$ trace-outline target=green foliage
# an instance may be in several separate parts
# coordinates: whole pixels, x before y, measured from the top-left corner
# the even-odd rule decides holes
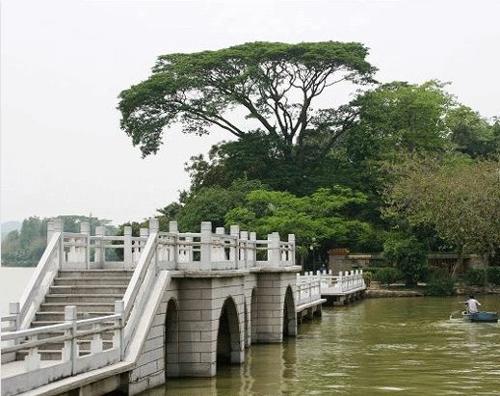
[[[464,275],[464,279],[466,283],[466,284],[471,285],[480,286],[484,286],[486,283],[486,278],[487,272],[483,269],[476,269],[470,268],[472,269],[468,269]]]
[[[455,279],[452,277],[443,275],[441,276],[433,276],[427,284],[425,294],[433,296],[449,296],[454,295],[456,291],[455,288]]]
[[[237,109],[242,109],[255,124],[250,130],[259,129],[279,139],[281,152],[290,156],[295,140],[299,149],[305,148],[307,140],[315,140],[314,131],[325,131],[321,138],[329,146],[336,138],[336,129],[354,118],[341,107],[334,109],[312,109],[311,104],[324,90],[340,82],[350,82],[357,85],[371,83],[375,69],[365,60],[369,50],[360,43],[323,42],[291,44],[262,42],[248,43],[218,50],[186,54],[177,53],[160,56],[150,77],[145,81],[131,87],[120,94],[119,108],[122,114],[121,127],[132,139],[133,145],[139,145],[144,156],[158,152],[164,128],[179,123],[185,133],[206,134],[214,127],[218,127],[238,137],[244,136],[248,129],[228,117],[228,112]]]
[[[371,282],[374,278],[373,273],[369,271],[363,271],[363,277],[366,287],[369,288],[371,284]]]
[[[500,141],[498,131],[495,124],[491,124],[478,113],[466,106],[460,106],[447,114],[446,123],[451,133],[451,140],[456,145],[456,149],[472,157],[489,156],[500,153]]]
[[[241,206],[228,211],[225,217],[225,224],[240,224],[243,229],[254,230],[263,237],[272,232],[277,231],[283,236],[292,233],[296,235],[297,243],[307,248],[310,244],[344,246],[355,245],[365,233],[371,233],[370,225],[362,221],[353,219],[351,214],[355,212],[356,208],[366,202],[366,197],[362,194],[343,187],[337,187],[330,189],[320,189],[310,196],[298,197],[290,193],[264,190],[254,190],[247,194]]]
[[[352,143],[347,146],[350,158],[363,159],[367,154],[370,158],[391,157],[393,150],[416,151],[435,151],[444,149],[448,144],[445,116],[454,104],[453,98],[443,89],[445,85],[437,81],[429,81],[422,84],[409,84],[405,82],[392,82],[381,86],[358,97],[353,103],[359,108],[359,122],[351,133],[346,137],[346,141]]]
[[[382,284],[386,285],[387,288],[390,284],[394,283],[402,279],[404,275],[398,269],[391,267],[381,267],[374,273],[373,278],[374,280],[378,281]]]
[[[492,257],[500,245],[500,180],[498,173],[499,162],[489,161],[472,161],[456,156],[442,158],[413,156],[408,158],[397,169],[397,179],[385,192],[387,207],[384,215],[394,218],[403,218],[414,226],[427,226],[433,228],[442,240],[455,247],[460,257],[465,253],[477,253]]]
[[[19,266],[36,266],[46,247],[47,229],[48,218],[41,219],[35,216],[24,220],[20,232],[16,231],[10,232],[2,242],[1,250],[2,252],[2,265]],[[89,217],[71,215],[69,216],[57,216],[64,220],[64,229],[68,232],[79,232],[80,221],[89,221]],[[99,219],[93,217],[90,218],[91,232],[94,233],[96,225],[107,225],[109,229],[109,220]],[[114,233],[115,229],[111,229],[109,233]]]
[[[500,122],[496,118],[491,122],[460,103],[445,90],[447,85],[435,80],[417,84],[396,81],[358,92],[352,101],[340,106],[319,108],[317,98],[338,82],[348,82],[351,88],[370,86],[375,69],[366,60],[368,49],[360,43],[328,42],[295,44],[255,42],[212,51],[160,56],[149,78],[120,93],[121,127],[146,156],[158,152],[164,132],[178,123],[185,133],[206,134],[218,127],[235,136],[237,140],[215,144],[207,156],[193,156],[185,168],[191,179],[190,190],[182,193],[179,201],[159,210],[160,229],[167,230],[169,220],[177,219],[181,230],[197,231],[201,221],[209,220],[216,226],[238,223],[263,235],[272,231],[297,234],[302,255],[314,243],[323,255],[331,246],[346,246],[353,250],[380,251],[385,241],[386,255],[403,271],[407,284],[414,284],[425,272],[423,240],[429,248],[486,254],[492,258],[499,245],[499,181],[495,171],[499,166],[481,159],[494,157],[500,148]],[[389,229],[404,231],[409,237],[395,238]],[[414,160],[420,156],[427,157],[429,161]],[[385,204],[384,216],[379,215]]]
[[[399,269],[403,275],[407,286],[413,286],[424,277],[427,270],[427,250],[425,246],[413,236],[410,236],[399,233],[392,233],[384,243],[384,257]]]
[[[179,225],[180,231],[198,231],[202,221],[211,221],[214,227],[225,226],[225,216],[228,212],[242,204],[245,200],[246,195],[252,190],[266,188],[261,182],[242,179],[233,182],[228,188],[216,187],[206,187],[202,188],[187,198],[185,203],[178,212],[177,218]]]
[[[494,266],[496,267],[488,267],[487,270],[487,279],[490,284],[497,285],[497,286],[500,285],[500,267]]]

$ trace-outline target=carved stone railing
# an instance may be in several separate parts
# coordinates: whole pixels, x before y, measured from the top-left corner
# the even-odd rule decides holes
[[[2,387],[12,393],[20,393],[46,384],[53,379],[63,378],[103,367],[120,361],[123,356],[123,339],[122,335],[123,323],[123,305],[118,301],[115,305],[115,314],[94,318],[77,320],[76,306],[65,306],[65,323],[3,333],[0,337],[2,345],[1,355],[3,364],[10,361],[9,357],[14,357],[16,353],[22,352],[26,354],[24,361],[24,369],[18,370],[16,374],[2,379]],[[59,360],[52,358],[49,365],[42,363],[39,349],[46,345],[52,345],[56,343],[63,343]],[[90,345],[86,351],[81,350],[79,346],[83,341]],[[109,335],[105,341],[104,335]]]
[[[318,272],[321,280],[321,290],[323,294],[346,294],[366,289],[362,270],[350,270],[352,271],[339,272],[338,276],[331,275],[333,273]]]
[[[321,299],[321,290],[320,286],[321,284],[320,275],[314,275],[311,273],[307,273],[304,275],[297,274],[297,284],[296,303],[296,307],[307,304],[312,303]]]

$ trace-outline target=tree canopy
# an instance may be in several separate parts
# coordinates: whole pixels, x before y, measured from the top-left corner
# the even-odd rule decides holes
[[[322,109],[313,107],[313,101],[329,87],[344,82],[365,85],[372,82],[375,68],[366,61],[368,50],[362,43],[322,42],[292,44],[261,42],[248,43],[218,50],[187,54],[179,53],[160,56],[148,79],[120,93],[119,109],[122,115],[121,127],[132,139],[133,145],[139,145],[144,156],[157,152],[161,143],[164,129],[178,122],[185,133],[206,134],[214,127],[219,127],[237,137],[242,137],[256,129],[274,137],[279,143],[283,155],[292,156],[296,144],[299,161],[301,151],[310,139],[323,141],[322,148],[327,149],[342,131],[355,117],[346,106]],[[243,110],[246,118],[255,121],[249,128],[241,120],[234,120],[230,113],[236,110]]]
[[[500,165],[496,161],[471,161],[463,158],[449,157],[440,160],[430,157],[413,157],[408,159],[398,167],[398,179],[387,188],[385,195],[387,204],[386,215],[395,217],[402,216],[413,225],[431,225],[443,240],[451,244],[459,254],[470,253],[479,253],[488,258],[494,256],[500,244]]]
[[[272,232],[277,231],[284,235],[291,233],[296,235],[298,244],[304,248],[314,243],[324,247],[332,243],[341,244],[354,247],[358,247],[373,237],[373,229],[369,224],[356,218],[357,209],[366,202],[366,195],[339,186],[329,189],[320,189],[309,196],[299,197],[286,192],[262,190],[255,190],[248,193],[241,205],[230,210],[225,216],[226,227],[232,224],[238,224],[245,229],[257,231],[260,236],[264,236]]]

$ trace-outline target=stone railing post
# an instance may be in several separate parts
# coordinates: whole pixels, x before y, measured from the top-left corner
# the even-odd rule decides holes
[[[95,234],[97,234],[94,236],[98,237],[95,242],[95,261],[97,268],[104,268],[105,258],[105,252],[104,243],[105,243],[102,238],[105,234],[105,226],[96,226]]]
[[[240,230],[238,225],[231,225],[230,228],[230,234],[234,239],[233,241],[234,245],[230,250],[231,254],[230,255],[230,259],[234,264],[234,269],[238,269],[239,267],[239,236]]]
[[[14,331],[15,331],[19,330],[20,326],[20,315],[19,317],[20,311],[20,303],[18,302],[11,302],[13,303],[9,303],[9,314],[12,315],[16,315],[16,318],[14,324]]]
[[[243,264],[243,268],[247,268],[249,267],[248,262],[249,251],[248,238],[248,232],[246,231],[241,231],[240,234],[240,239],[242,242],[242,249],[240,246],[240,260],[242,260]]]
[[[250,232],[249,235],[249,240],[254,242],[250,244],[250,251],[249,266],[254,267],[256,266],[257,257],[257,253],[255,241],[257,240],[257,237],[256,232]]]
[[[63,219],[57,218],[49,221],[47,225],[47,244],[49,243],[55,233],[60,232],[62,233],[64,228],[64,223]],[[62,235],[59,241],[58,254],[59,268],[62,268],[63,264],[65,260],[64,243]]]
[[[339,271],[336,287],[338,290],[339,291],[343,291],[343,272],[341,271]]]
[[[295,260],[295,245],[296,243],[295,234],[288,234],[289,252],[288,262],[292,265],[294,266],[296,261]]]
[[[71,328],[65,332],[67,336],[71,337],[70,339],[65,341],[63,357],[63,360],[71,362],[71,371],[73,375],[75,374],[76,362],[77,357],[78,359],[79,353],[78,346],[76,337],[77,327],[76,323],[77,319],[77,310],[75,305],[69,305],[65,306],[64,315],[64,321],[72,324]]]
[[[149,232],[152,233],[158,233],[159,231],[159,221],[157,218],[151,217],[149,220]]]
[[[57,218],[59,219],[55,219],[55,232],[59,232],[61,233],[61,237],[59,241],[59,263],[60,267],[58,268],[62,268],[63,265],[66,260],[64,246],[64,238],[63,234],[64,230],[64,220],[61,218]]]
[[[149,220],[149,230],[150,234],[154,233],[158,234],[159,230],[159,221],[157,218],[151,217]],[[154,251],[154,256],[153,258],[155,265],[156,270],[158,267],[158,246],[157,244]]]
[[[113,348],[119,348],[120,352],[120,360],[123,360],[124,354],[123,328],[124,326],[124,300],[116,300],[114,306],[114,313],[121,315],[117,322],[118,329],[115,330],[113,337]]]
[[[201,222],[201,236],[200,241],[201,245],[200,252],[200,270],[207,271],[211,270],[211,254],[212,232],[212,222]]]
[[[225,252],[225,242],[221,239],[219,240],[220,244],[218,245],[213,245],[212,250],[212,261],[214,262],[218,262],[227,261],[227,260]],[[223,236],[225,233],[225,228],[223,227],[216,227],[215,233],[218,235]]]
[[[179,245],[178,236],[179,231],[178,230],[178,225],[177,221],[169,221],[169,233],[174,234],[173,239],[174,245],[171,246],[171,253],[170,257],[171,259],[174,263],[174,268],[177,269],[178,267],[178,249]]]
[[[124,226],[123,233],[124,233],[123,250],[123,254],[124,268],[133,268],[134,266],[132,252],[132,227],[130,226]]]
[[[268,235],[268,264],[272,267],[279,267],[281,262],[280,241],[280,236],[278,232],[274,232]]]
[[[80,223],[80,233],[85,235],[84,241],[86,246],[82,248],[81,249],[82,254],[81,258],[83,256],[82,260],[85,264],[85,268],[89,269],[90,263],[90,238],[89,240],[90,234],[90,223],[85,221],[84,221]]]
[[[46,243],[48,244],[50,241],[52,237],[55,232],[55,224],[54,220],[49,220],[47,223],[47,239]]]

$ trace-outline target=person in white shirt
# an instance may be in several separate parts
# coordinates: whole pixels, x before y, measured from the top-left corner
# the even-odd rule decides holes
[[[470,295],[468,300],[464,303],[466,304],[468,313],[475,313],[479,312],[479,311],[478,307],[481,306],[481,305],[478,300],[475,299],[473,295]]]

